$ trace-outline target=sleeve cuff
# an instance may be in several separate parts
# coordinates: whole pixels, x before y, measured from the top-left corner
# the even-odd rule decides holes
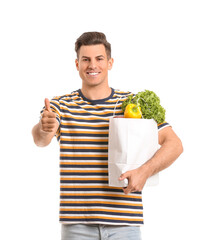
[[[166,122],[163,123],[159,124],[158,125],[158,131],[162,130],[163,128],[171,126],[170,125],[170,124]]]

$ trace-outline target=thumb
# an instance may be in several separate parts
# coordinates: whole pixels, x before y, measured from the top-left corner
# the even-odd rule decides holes
[[[129,174],[128,176],[128,171],[126,172],[120,175],[122,176],[119,177],[119,181],[121,181],[127,178],[128,178]]]
[[[50,107],[50,102],[48,98],[45,98],[45,108],[48,112],[52,112],[51,108]]]

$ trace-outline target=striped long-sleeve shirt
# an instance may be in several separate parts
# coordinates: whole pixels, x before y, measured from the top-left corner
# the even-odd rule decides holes
[[[60,145],[60,223],[73,224],[77,223],[90,224],[133,225],[139,225],[143,224],[143,213],[142,196],[141,192],[136,192],[125,195],[122,188],[108,186],[108,142],[109,118],[115,115],[123,115],[121,108],[121,104],[131,93],[112,89],[111,95],[107,98],[99,100],[90,100],[83,96],[81,90],[74,91],[70,94],[59,97],[56,97],[51,100],[51,108],[56,114],[60,125],[56,135]],[[158,126],[158,130],[169,125],[165,123]]]

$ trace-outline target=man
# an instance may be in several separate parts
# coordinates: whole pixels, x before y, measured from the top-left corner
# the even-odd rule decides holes
[[[143,223],[142,190],[147,178],[164,169],[171,165],[183,151],[181,142],[167,122],[158,127],[159,143],[161,147],[151,159],[139,168],[122,174],[119,180],[128,179],[128,186],[122,189],[108,186],[108,138],[109,118],[113,116],[115,104],[117,104],[115,115],[119,116],[123,115],[121,108],[122,101],[132,93],[128,92],[123,92],[109,88],[108,77],[108,71],[113,67],[113,60],[111,57],[111,45],[108,43],[104,34],[96,32],[88,32],[81,35],[77,40],[75,44],[75,49],[77,54],[76,67],[82,80],[82,88],[67,95],[56,97],[51,100],[45,99],[45,107],[42,112],[42,117],[39,123],[35,125],[32,132],[36,145],[41,146],[47,146],[51,141],[55,134],[60,144],[60,172],[61,178],[60,211],[60,221],[62,224],[62,240],[75,239],[81,240],[106,239],[127,239],[132,240],[137,239],[141,239],[140,232],[140,227]]]

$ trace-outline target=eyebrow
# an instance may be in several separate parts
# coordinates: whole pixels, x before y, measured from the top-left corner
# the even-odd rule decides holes
[[[97,57],[96,55],[96,58],[101,57],[106,58],[102,55],[98,55]],[[85,58],[90,59],[90,57],[86,56],[82,56],[82,58]]]
[[[96,56],[97,58],[100,57],[106,58],[102,55]]]

